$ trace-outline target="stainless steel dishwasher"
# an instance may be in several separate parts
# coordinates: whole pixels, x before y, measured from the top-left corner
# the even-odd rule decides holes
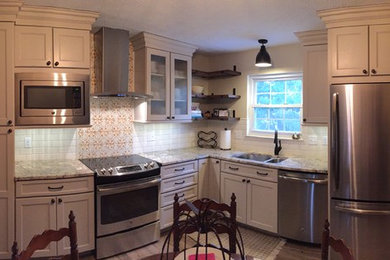
[[[279,170],[278,183],[278,228],[280,236],[304,242],[313,243],[317,244],[321,243],[321,236],[324,222],[327,217],[328,205],[327,185],[328,179],[327,175]]]

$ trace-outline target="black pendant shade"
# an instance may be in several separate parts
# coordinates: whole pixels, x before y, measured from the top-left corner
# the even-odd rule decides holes
[[[266,50],[265,46],[263,45],[269,42],[265,39],[261,39],[257,41],[261,44],[260,50],[256,57],[256,59],[255,66],[260,67],[268,67],[272,66],[271,59],[269,54]]]

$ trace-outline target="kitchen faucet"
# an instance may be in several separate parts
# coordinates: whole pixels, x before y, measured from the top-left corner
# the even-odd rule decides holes
[[[278,156],[280,151],[281,151],[282,147],[281,144],[281,140],[278,139],[278,132],[279,131],[275,130],[274,137],[274,145],[275,143],[274,154],[276,156]]]

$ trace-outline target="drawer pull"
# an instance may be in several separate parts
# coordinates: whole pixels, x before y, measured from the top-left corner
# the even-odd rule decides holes
[[[231,170],[235,170],[236,171],[240,169],[237,167],[233,167],[229,166],[230,171]]]
[[[182,168],[173,170],[176,171],[184,171],[185,169],[185,167]]]
[[[186,183],[185,182],[185,180],[184,180],[180,182],[176,182],[173,184],[178,185]]]
[[[181,198],[185,196],[184,192],[182,195],[181,195],[177,197]]]
[[[247,180],[243,179],[242,178],[242,182],[245,182]]]
[[[52,187],[48,186],[48,190],[51,191],[60,191],[64,188],[63,184],[62,186],[56,187]]]
[[[257,171],[256,173],[259,175],[264,176],[268,176],[268,173],[264,173]]]

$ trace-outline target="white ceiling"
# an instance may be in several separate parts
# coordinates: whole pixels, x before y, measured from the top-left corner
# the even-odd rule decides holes
[[[101,14],[94,26],[98,27],[103,26],[130,30],[131,35],[141,31],[145,31],[193,44],[203,52],[223,52],[245,50],[259,47],[257,40],[265,37],[269,42],[267,46],[279,45],[298,42],[293,32],[325,28],[322,22],[316,15],[316,11],[325,9],[383,3],[390,3],[390,0],[246,0],[25,0],[25,4],[62,7],[95,11]]]

